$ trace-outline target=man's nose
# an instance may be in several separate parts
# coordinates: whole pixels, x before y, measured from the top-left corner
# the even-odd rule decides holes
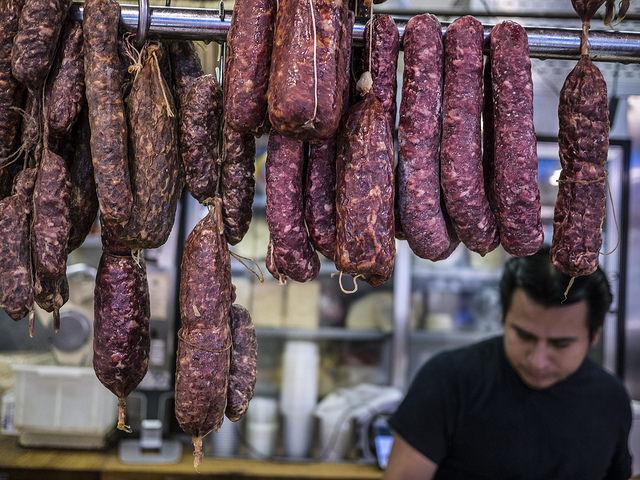
[[[541,372],[546,370],[549,366],[551,362],[550,359],[550,352],[545,342],[537,342],[535,346],[531,352],[529,356],[529,360],[530,364],[537,372]]]

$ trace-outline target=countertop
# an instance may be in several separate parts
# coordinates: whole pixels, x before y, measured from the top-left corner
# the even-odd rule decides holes
[[[18,446],[14,438],[0,437],[0,478],[13,480],[42,479],[53,480],[74,478],[73,480],[178,480],[190,477],[224,479],[261,479],[376,480],[382,479],[382,472],[374,466],[347,464],[295,463],[280,463],[246,459],[221,459],[205,457],[199,469],[199,475],[193,470],[193,458],[190,451],[185,450],[182,460],[179,464],[167,465],[125,465],[120,462],[114,449],[103,452],[63,450],[28,449]]]

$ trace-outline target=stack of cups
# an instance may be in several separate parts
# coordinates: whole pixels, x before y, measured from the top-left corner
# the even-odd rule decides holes
[[[280,402],[280,408],[283,416],[284,432],[283,438],[285,455],[291,458],[303,458],[308,455],[312,438],[313,414],[317,401],[318,387],[319,350],[317,344],[313,342],[297,341],[288,341],[285,347],[283,358],[282,380]]]
[[[210,439],[213,455],[216,457],[232,457],[237,455],[238,445],[238,434],[236,430],[241,426],[236,424],[225,418],[221,428],[216,432],[212,432]]]
[[[247,433],[248,453],[250,457],[262,459],[272,457],[274,453],[278,428],[277,409],[277,400],[266,397],[255,397],[251,400],[250,407],[247,412]]]

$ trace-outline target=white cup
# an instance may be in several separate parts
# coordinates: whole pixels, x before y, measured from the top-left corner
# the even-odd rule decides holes
[[[247,441],[249,445],[249,449],[248,453],[251,458],[259,458],[259,459],[272,457],[275,449],[278,426],[276,422],[265,423],[247,422]]]

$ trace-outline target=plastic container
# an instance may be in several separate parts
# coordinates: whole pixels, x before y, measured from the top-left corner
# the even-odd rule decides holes
[[[248,453],[251,458],[263,459],[267,459],[273,456],[275,449],[278,429],[278,425],[276,422],[268,423],[255,423],[249,422],[247,425],[247,433]]]
[[[239,438],[237,430],[241,426],[225,418],[218,432],[213,432],[209,435],[212,455],[215,457],[233,457],[237,455],[239,443]]]
[[[299,459],[307,457],[310,449],[313,432],[313,419],[312,410],[304,412],[294,411],[283,413],[283,443],[285,455],[290,458]]]
[[[286,414],[294,411],[307,413],[313,410],[317,402],[318,388],[319,349],[316,342],[290,341],[286,343],[283,358],[282,382],[280,396],[280,408],[282,413]]]
[[[106,444],[106,435],[115,428],[117,412],[117,398],[99,383],[92,368],[52,366],[16,365],[12,368],[15,374],[15,400],[14,425],[19,434],[19,442],[26,446],[47,446],[63,448],[103,448]]]

